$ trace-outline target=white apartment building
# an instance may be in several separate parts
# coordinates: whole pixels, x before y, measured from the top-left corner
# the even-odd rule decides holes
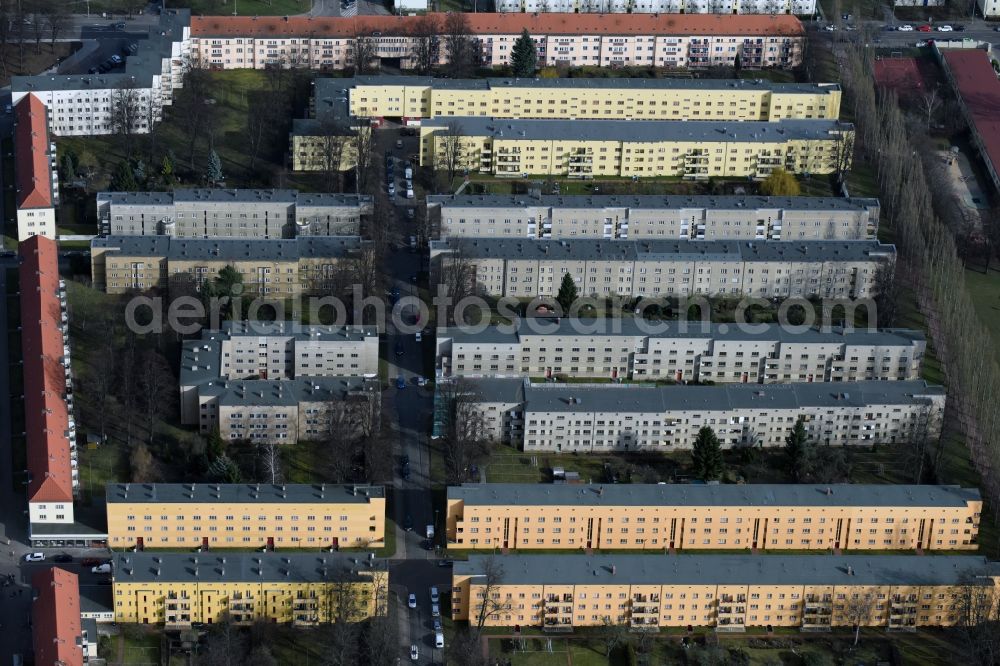
[[[772,324],[762,325],[713,324],[706,322],[659,322],[628,318],[583,320],[568,318],[520,318],[516,326],[498,325],[484,329],[455,327],[439,328],[436,335],[436,366],[438,378],[527,377],[545,378],[562,377],[728,383],[849,382],[868,380],[918,380],[927,343],[921,331],[897,329],[876,330],[832,328],[810,328],[802,330]]]
[[[112,110],[117,96],[128,95],[139,111],[132,127],[133,133],[146,133],[162,116],[162,107],[172,104],[173,90],[181,88],[190,53],[190,11],[185,9],[162,11],[159,25],[153,28],[138,54],[126,57],[125,71],[102,74],[91,74],[16,76],[12,80],[12,100],[15,104],[24,96],[32,94],[42,101],[48,110],[50,131],[57,136],[87,136],[113,133]]]
[[[664,195],[540,195],[428,195],[426,202],[431,228],[439,228],[441,238],[461,238],[465,237],[567,239],[577,238],[711,240],[777,240],[800,241],[827,240],[863,240],[876,238],[880,209],[879,200],[866,198]]]
[[[371,212],[372,200],[370,195],[300,193],[296,190],[204,189],[178,189],[171,192],[101,192],[96,195],[96,208],[102,231],[105,235],[164,235],[179,238],[242,238],[287,239],[299,236],[360,235],[361,217]]]
[[[493,297],[529,298],[555,296],[566,273],[573,278],[581,297],[661,297],[698,295],[719,296],[855,298],[870,298],[877,267],[895,258],[895,246],[872,241],[769,242],[641,240],[600,240],[594,239],[550,240],[473,238],[430,241],[432,277],[445,277],[457,262],[466,262],[475,274],[475,291]]]
[[[181,423],[198,425],[203,434],[218,428],[223,439],[244,439],[285,443],[331,434],[332,403],[361,398],[369,401],[377,387],[378,359],[378,332],[375,327],[361,326],[340,327],[306,326],[285,322],[227,322],[221,331],[203,331],[201,339],[186,341],[182,350],[180,377]],[[348,419],[338,425],[349,427]]]
[[[587,13],[624,13],[713,14],[792,14],[808,16],[816,13],[816,0],[496,0],[496,10],[502,12],[546,12]]]
[[[619,14],[612,20],[598,14],[530,13],[467,13],[470,31],[479,41],[485,66],[509,66],[513,45],[526,28],[536,42],[539,65],[648,66],[675,68],[702,68],[717,65],[733,65],[738,55],[743,68],[793,68],[801,64],[805,32],[799,19],[788,15]],[[354,67],[354,40],[360,36],[370,41],[375,61],[404,69],[412,68],[416,39],[413,34],[417,16],[309,17],[237,17],[213,16],[191,18],[192,60],[199,66],[224,69],[263,68],[272,65],[338,70]],[[441,26],[443,35],[444,14],[429,14]],[[447,62],[446,48],[439,48],[439,64]]]
[[[810,439],[821,445],[841,446],[907,442],[916,437],[938,436],[945,399],[945,389],[919,381],[774,384],[770,385],[729,384],[722,386],[656,386],[627,384],[536,384],[521,379],[481,379],[471,384],[491,437],[526,451],[564,452],[671,451],[691,449],[701,427],[712,427],[723,448],[746,446],[780,448],[797,421],[803,418]]]
[[[1000,16],[1000,0],[977,0],[976,5],[981,15],[987,18],[995,18]]]

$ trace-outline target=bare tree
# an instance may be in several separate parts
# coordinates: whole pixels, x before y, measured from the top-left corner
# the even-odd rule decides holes
[[[130,458],[130,463],[131,481],[135,483],[147,483],[157,481],[158,475],[155,462],[148,448],[145,443],[141,442],[133,449]]]
[[[843,185],[847,174],[853,164],[855,144],[855,133],[853,129],[849,128],[842,128],[837,132],[834,147],[835,166],[838,185]]]
[[[935,114],[941,107],[943,103],[936,88],[932,90],[925,90],[922,94],[919,100],[920,108],[925,116],[925,130],[929,131],[933,122]]]
[[[893,258],[879,263],[872,280],[872,287],[876,309],[876,323],[881,328],[894,326],[898,316],[900,297],[900,287],[896,277],[896,262]]]
[[[254,98],[248,104],[246,137],[250,161],[248,167],[250,172],[253,172],[258,158],[262,150],[269,140],[274,126],[271,114],[268,110],[272,105],[268,101]]]
[[[466,14],[455,12],[447,14],[443,27],[444,41],[447,57],[446,73],[453,78],[470,78],[481,63],[481,49],[479,41],[472,33]]]
[[[601,620],[600,634],[603,640],[606,652],[605,655],[610,661],[611,654],[615,649],[627,643],[629,639],[629,628],[627,624],[620,621],[616,622],[610,616],[604,616]]]
[[[45,14],[40,10],[36,10],[31,13],[31,32],[35,42],[35,50],[36,54],[40,54],[40,42],[44,39],[47,32],[47,26]]]
[[[869,592],[854,592],[845,600],[844,609],[844,616],[851,623],[855,630],[854,643],[855,647],[859,640],[861,627],[870,625],[875,606],[875,596]]]
[[[505,573],[500,559],[492,555],[480,559],[481,567],[479,572],[471,577],[470,585],[474,585],[477,591],[474,596],[470,589],[470,626],[474,628],[473,635],[480,638],[487,622],[498,619],[504,611],[509,611],[511,607],[510,602],[501,598],[500,590]]]
[[[452,240],[451,252],[443,254],[440,260],[437,277],[438,288],[450,297],[451,302],[456,303],[468,296],[476,294],[476,266],[469,257],[462,240]],[[473,322],[455,320],[454,325],[468,324]],[[445,320],[452,320],[452,316],[445,315]]]
[[[332,585],[329,594],[329,618],[330,624],[327,631],[331,644],[325,662],[326,666],[354,666],[359,655],[358,646],[361,636],[361,627],[359,622],[368,615],[367,600],[362,598],[362,587],[355,572],[348,567],[342,567],[331,574]]]
[[[55,53],[55,44],[63,32],[69,27],[71,20],[71,16],[68,10],[66,3],[59,0],[49,0],[46,11],[52,52]]]
[[[349,153],[351,141],[351,131],[341,123],[335,120],[325,119],[319,124],[318,144],[320,155],[321,167],[325,177],[325,186],[327,191],[342,191],[342,176],[345,155]]]
[[[157,352],[148,350],[141,355],[139,386],[146,423],[149,445],[153,443],[156,420],[165,412],[173,395],[174,382],[169,365],[164,357]]]
[[[366,663],[372,666],[391,666],[396,663],[396,656],[398,652],[398,621],[393,612],[393,605],[389,603],[389,589],[387,583],[387,578],[376,571],[373,586],[373,599],[374,615],[368,622],[365,633],[364,640]]]
[[[413,42],[413,50],[410,56],[413,67],[418,73],[425,75],[430,74],[440,61],[440,36],[441,27],[437,18],[433,15],[428,14],[420,17],[413,23],[411,38]]]
[[[955,609],[957,613],[957,619],[954,630],[958,635],[970,661],[977,666],[994,666],[1000,662],[1000,605],[997,598],[996,587],[988,572],[971,571],[964,574],[955,599]]]
[[[466,166],[467,162],[463,143],[464,129],[459,121],[449,121],[444,131],[434,134],[434,142],[436,151],[434,168],[445,172],[447,179],[445,190],[450,191],[457,173]]]
[[[187,140],[189,169],[194,170],[195,166],[194,158],[197,143],[204,131],[204,120],[213,113],[211,107],[207,102],[210,89],[209,71],[196,67],[191,67],[184,77],[184,86],[176,97],[173,106],[173,111],[177,116]]]
[[[370,124],[366,122],[359,122],[358,126],[354,128],[352,139],[354,151],[354,158],[356,174],[356,186],[358,192],[368,192],[371,185],[378,182],[372,178],[373,160],[375,148],[374,131]]]
[[[146,106],[149,102],[136,87],[134,81],[128,81],[112,91],[110,116],[112,133],[121,136],[127,158],[131,159],[132,155],[134,135],[139,132],[144,120],[148,120],[148,110]]]
[[[279,446],[275,441],[268,441],[257,446],[257,451],[262,471],[263,480],[268,483],[275,484],[282,483],[284,479],[284,470],[283,463]]]
[[[376,58],[376,43],[373,37],[359,33],[354,36],[352,41],[353,45],[353,51],[354,69],[355,75],[362,75],[372,73],[376,68],[375,64]]]
[[[469,480],[472,467],[483,463],[488,457],[495,443],[483,413],[480,407],[478,394],[473,384],[465,380],[458,379],[438,386],[441,407],[442,433],[441,441],[443,452],[447,483],[451,485],[457,485]]]

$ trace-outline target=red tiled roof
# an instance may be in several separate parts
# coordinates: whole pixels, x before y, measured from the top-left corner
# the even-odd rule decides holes
[[[948,68],[974,124],[976,132],[985,146],[986,154],[984,158],[991,162],[995,174],[1000,172],[1000,81],[994,71],[987,52],[977,49],[943,49],[942,53]]]
[[[47,117],[47,111],[43,103],[33,94],[28,94],[17,103],[15,113],[15,123],[14,144],[17,167],[16,171],[16,204],[18,208],[47,208],[52,206],[52,198]]]
[[[466,14],[471,31],[475,34],[520,34],[524,28],[536,36],[552,34],[663,35],[804,35],[803,25],[796,17],[788,15],[664,14],[491,13]],[[357,34],[369,34],[376,31],[391,34],[406,34],[420,17],[400,16],[364,16],[352,18],[306,17],[243,17],[207,16],[191,18],[191,35],[224,37],[311,36],[351,37]],[[430,14],[443,24],[446,14]]]
[[[56,241],[36,235],[22,242],[18,247],[21,261],[19,270],[23,363],[24,403],[28,468],[32,478],[29,487],[29,502],[73,502],[70,444],[65,434],[69,427],[69,416],[65,399],[65,370],[60,361],[64,353],[64,338],[61,327],[57,246]]]
[[[83,666],[83,648],[78,642],[82,634],[78,575],[56,567],[37,571],[32,578],[32,585],[37,595],[32,606],[32,628],[35,664],[39,666]]]

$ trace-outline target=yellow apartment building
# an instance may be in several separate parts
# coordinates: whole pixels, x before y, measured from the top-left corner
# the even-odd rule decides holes
[[[979,491],[955,486],[763,484],[732,485],[642,484],[577,485],[499,484],[454,485],[447,490],[446,530],[449,546],[457,549],[552,550],[713,550],[740,549],[755,550],[976,550],[982,504]]]
[[[217,276],[222,267],[231,266],[242,276],[243,293],[278,299],[292,298],[302,294],[327,293],[338,272],[338,265],[356,256],[367,243],[356,236],[304,236],[293,239],[181,239],[159,235],[155,236],[111,236],[96,238],[91,242],[91,265],[94,286],[109,293],[174,289],[184,292],[199,289],[204,282]]]
[[[420,132],[421,166],[484,173],[506,178],[547,175],[586,179],[601,176],[646,178],[651,177],[680,177],[686,179],[726,178],[765,178],[777,167],[793,173],[831,174],[849,166],[854,126],[834,120],[743,121],[739,122],[693,120],[514,120],[469,116],[433,118],[422,122]]]
[[[384,488],[380,486],[322,484],[162,484],[116,483],[106,486],[108,545],[113,549],[212,549],[240,548],[295,549],[366,548],[384,546],[386,509]]]
[[[112,560],[114,619],[119,623],[163,625],[175,629],[189,627],[194,623],[212,624],[227,620],[238,625],[260,621],[307,626],[329,623],[339,619],[355,622],[386,613],[388,571],[347,556],[327,553],[293,554],[259,553],[206,554],[202,553],[138,553],[122,553]]]
[[[408,124],[432,118],[463,117],[491,117],[497,119],[558,119],[776,121],[784,119],[838,119],[842,93],[839,84],[807,83],[776,83],[764,80],[609,78],[546,78],[441,79],[429,77],[390,76],[363,76],[352,80],[328,79],[329,85],[347,91],[351,116],[376,119],[397,118]],[[317,100],[330,97],[319,80],[316,86]]]
[[[899,630],[952,625],[958,621],[960,598],[973,598],[985,604],[997,604],[1000,563],[973,556],[860,555],[595,555],[472,555],[467,562],[456,562],[453,569],[452,602],[453,619],[475,622],[484,614],[486,626],[532,626],[567,630],[610,623],[646,629],[693,626],[712,627],[721,632],[739,632],[748,627],[782,627],[813,631],[854,626],[856,619],[865,626]],[[490,599],[482,609],[488,588]],[[851,612],[852,606],[862,610],[856,615]]]

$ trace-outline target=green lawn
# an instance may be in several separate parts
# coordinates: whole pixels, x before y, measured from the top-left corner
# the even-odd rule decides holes
[[[980,270],[966,270],[965,275],[966,287],[972,299],[978,315],[982,322],[993,332],[1000,331],[1000,274],[993,271],[985,273]],[[993,344],[993,351],[1000,362],[1000,346]]]
[[[123,636],[124,643],[124,665],[147,666],[153,666],[160,664],[160,650],[161,638],[158,632],[134,634],[130,633]]]
[[[284,167],[291,118],[305,116],[310,94],[309,85],[316,72],[296,71],[288,83],[291,108],[283,126],[274,128],[271,139],[262,149],[252,171],[247,146],[248,101],[257,95],[271,95],[266,72],[253,70],[233,70],[209,72],[209,85],[214,103],[212,111],[215,125],[213,145],[220,157],[227,187],[279,186],[314,191],[321,189],[322,175],[291,172]],[[143,159],[150,174],[156,171],[169,150],[174,156],[178,186],[201,186],[210,148],[206,132],[198,140],[191,161],[185,119],[172,107],[166,107],[164,120],[155,132],[155,142],[147,135],[136,137],[135,157]],[[106,189],[117,166],[126,157],[123,143],[117,135],[91,137],[66,137],[57,139],[60,154],[72,149],[78,155],[88,154],[94,157],[98,166],[90,183],[92,190]]]

